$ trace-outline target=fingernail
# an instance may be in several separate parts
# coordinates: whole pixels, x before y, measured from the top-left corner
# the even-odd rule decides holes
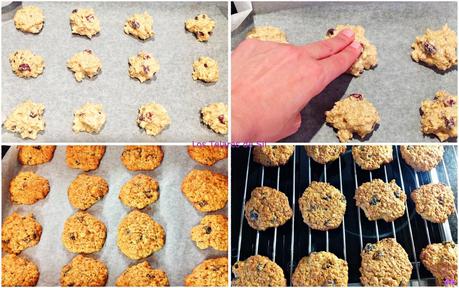
[[[363,48],[362,47],[361,43],[360,43],[356,41],[355,41],[350,45],[352,48],[359,49],[357,50],[362,51]]]
[[[354,34],[354,33],[351,29],[345,28],[347,29],[342,30],[342,32],[346,37],[351,38]]]

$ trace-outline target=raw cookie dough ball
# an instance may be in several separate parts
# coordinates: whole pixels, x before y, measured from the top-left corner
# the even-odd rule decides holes
[[[101,160],[105,154],[106,146],[99,146],[93,145],[87,146],[79,145],[77,146],[67,146],[66,151],[66,160],[67,166],[71,168],[80,169],[84,171],[89,171],[94,170],[98,168]]]
[[[153,23],[153,19],[145,10],[143,14],[134,14],[127,19],[124,26],[124,32],[142,40],[146,40],[154,36],[155,34],[152,29]]]
[[[155,202],[156,202],[159,197],[159,186],[157,181],[151,177],[143,174],[138,174],[125,183],[122,187],[119,196],[119,198],[123,204],[131,208],[142,209]]]
[[[227,147],[217,146],[194,146],[190,145],[187,150],[190,157],[197,162],[203,165],[212,166],[219,161],[228,158],[228,151]]]
[[[42,30],[44,23],[44,18],[42,9],[35,6],[23,6],[22,8],[17,10],[14,17],[14,22],[16,29],[17,29],[23,32],[37,34]]]
[[[88,254],[97,252],[101,250],[106,240],[106,228],[105,224],[94,216],[87,212],[79,211],[67,219],[64,224],[64,227],[61,238],[65,248],[69,251],[76,254],[81,253]]]
[[[360,138],[364,138],[374,130],[376,125],[380,123],[380,117],[378,112],[371,102],[364,98],[362,94],[351,94],[350,96],[339,101],[334,104],[333,108],[325,113],[326,118],[326,122],[336,129],[338,129],[337,136],[341,142],[346,142],[352,138],[354,133],[358,134]]]
[[[86,49],[81,52],[74,54],[67,62],[67,66],[70,70],[74,72],[74,76],[77,81],[80,82],[86,77],[91,78],[95,77],[96,75],[100,73],[102,66],[100,59],[94,54],[92,50]]]
[[[454,280],[458,284],[458,262],[457,257],[459,250],[454,242],[445,242],[441,243],[430,244],[421,250],[420,258],[423,264],[435,277],[437,281],[436,282],[438,286],[445,286],[445,280],[448,281]]]
[[[18,146],[18,160],[21,165],[30,165],[30,166],[43,164],[49,162],[53,159],[54,153],[56,146],[50,145],[43,145],[39,146]]]
[[[427,29],[424,35],[417,36],[415,42],[410,46],[414,49],[411,54],[412,59],[417,62],[423,62],[429,66],[434,66],[440,70],[445,71],[453,66],[457,65],[457,56],[456,52],[457,44],[457,38],[456,33],[445,24],[441,29],[435,30]]]
[[[151,102],[141,106],[138,111],[137,121],[136,119],[137,124],[140,128],[144,129],[147,135],[156,136],[169,126],[171,122],[171,120],[165,108],[161,105],[154,102]]]
[[[344,145],[306,145],[308,146],[304,146],[307,154],[310,157],[316,162],[320,163],[321,164],[326,164],[334,161],[340,157],[340,155],[344,154],[346,151],[346,146]]]
[[[44,114],[45,106],[40,103],[35,103],[29,100],[16,106],[14,110],[8,116],[3,125],[5,128],[7,130],[14,133],[18,133],[22,139],[36,139],[40,131],[44,131],[45,127]]]
[[[153,170],[159,167],[164,157],[164,154],[160,146],[126,146],[123,151],[121,156],[121,160],[124,165],[128,170],[132,171]]]
[[[147,261],[142,262],[131,266],[124,270],[122,274],[116,279],[115,285],[121,287],[162,287],[169,286],[169,281],[167,275],[164,271],[157,269],[153,269]]]
[[[258,163],[262,165],[267,167],[271,167],[285,165],[289,160],[293,154],[295,150],[295,145],[268,145],[266,146],[258,146],[254,147],[253,152],[253,160]]]
[[[441,90],[436,92],[434,100],[426,100],[422,101],[420,110],[421,116],[421,129],[424,134],[435,134],[441,142],[445,141],[449,139],[457,137],[457,96],[452,95],[445,91]]]
[[[414,202],[416,207],[416,211],[425,219],[432,222],[437,223],[444,223],[448,218],[454,211],[455,204],[454,203],[454,195],[450,187],[440,183],[430,183],[422,186],[416,189],[411,193],[411,197]]]
[[[195,80],[200,80],[207,83],[214,83],[218,81],[219,79],[219,70],[217,61],[209,57],[199,57],[199,59],[195,61],[194,60],[193,67],[192,78]]]
[[[360,280],[364,286],[408,286],[412,271],[412,265],[404,248],[392,238],[387,238],[377,242],[376,244],[368,243],[361,253],[361,262],[360,271],[361,275]]]
[[[214,258],[205,260],[195,267],[191,273],[185,277],[184,282],[185,286],[218,287],[228,287],[228,260],[226,256],[224,257]]]
[[[74,117],[72,130],[75,132],[81,132],[94,133],[96,134],[100,132],[106,121],[106,115],[103,109],[101,104],[91,103],[88,102],[82,106],[74,112]]]
[[[2,227],[2,250],[9,253],[18,254],[24,250],[30,247],[37,245],[40,240],[42,232],[42,226],[34,218],[33,214],[29,214],[25,216],[22,216],[15,212],[9,216],[4,220]]]
[[[154,58],[152,54],[142,51],[136,55],[129,58],[129,68],[128,73],[131,78],[137,78],[141,83],[146,81],[152,79],[160,69],[160,65],[158,61]]]
[[[88,9],[84,8],[79,9],[74,9],[70,16],[70,23],[73,34],[77,34],[83,36],[88,36],[86,37],[91,38],[95,35],[100,32],[100,24],[99,20],[95,14],[94,10],[91,8]]]
[[[10,184],[9,189],[11,202],[14,204],[21,204],[30,205],[35,203],[40,200],[45,198],[48,194],[50,190],[49,181],[45,178],[36,174],[36,173],[30,171],[28,172],[19,172],[17,176],[13,178]]]
[[[232,267],[232,271],[235,277],[231,284],[237,287],[249,286],[256,287],[254,286],[267,287],[286,287],[286,280],[282,268],[267,257],[259,255],[255,256],[251,256],[245,260],[236,262]]]
[[[412,167],[415,171],[429,171],[436,167],[442,160],[443,156],[444,150],[443,146],[437,145],[401,145],[400,148],[400,152],[402,157],[408,165]]]
[[[84,174],[80,174],[72,181],[68,189],[68,195],[69,201],[73,207],[83,210],[87,210],[108,193],[109,189],[108,183],[102,177],[91,175]]]
[[[228,115],[228,108],[226,104],[222,103],[212,103],[202,108],[200,112],[201,114],[201,121],[210,128],[213,132],[220,134],[228,134],[228,123],[229,122]]]
[[[200,223],[192,228],[191,233],[191,238],[196,244],[199,249],[206,249],[210,247],[220,251],[228,251],[228,220],[226,216],[222,215],[206,215],[201,219]]]
[[[185,27],[189,32],[194,33],[199,42],[204,42],[208,41],[213,32],[213,30],[215,27],[215,21],[212,19],[206,14],[200,14],[192,19],[188,19],[185,23]]]
[[[102,261],[94,259],[93,258],[79,255],[72,259],[69,263],[62,268],[61,272],[60,285],[65,286],[77,286],[82,287],[101,286],[105,286],[108,278],[108,270],[106,266]]]
[[[2,257],[2,287],[29,287],[36,286],[39,279],[40,274],[37,266],[31,261],[23,257],[17,256],[13,254],[8,254]]]
[[[357,145],[352,147],[352,154],[354,160],[361,169],[366,170],[373,170],[381,168],[384,164],[388,164],[393,160],[392,149],[392,145]]]
[[[42,74],[44,69],[44,61],[43,57],[34,54],[29,50],[17,50],[17,51],[9,55],[9,60],[12,70],[17,77],[24,78],[35,78]]]
[[[276,27],[270,26],[258,26],[260,27],[255,27],[250,30],[246,35],[246,39],[255,39],[263,41],[268,41],[282,43],[288,43],[287,39],[286,38],[286,34],[280,29]]]

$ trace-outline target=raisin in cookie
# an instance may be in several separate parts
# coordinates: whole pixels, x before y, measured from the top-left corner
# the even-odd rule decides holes
[[[376,244],[368,243],[361,253],[361,262],[360,271],[361,275],[360,280],[364,286],[407,286],[409,283],[412,271],[412,265],[404,248],[392,238],[387,238],[377,242]]]
[[[228,286],[228,261],[227,257],[222,257],[218,258],[209,259],[205,260],[195,267],[190,274],[185,277],[184,282],[185,286],[218,287],[224,287]]]
[[[252,28],[248,33],[247,32],[246,39],[254,39],[264,41],[268,41],[282,43],[288,43],[286,36],[286,34],[280,29],[276,27],[270,26],[260,26]]]
[[[436,167],[442,160],[443,156],[444,150],[443,146],[437,145],[404,145],[400,147],[400,152],[402,157],[408,165],[412,167],[415,171],[429,171]]]
[[[17,256],[13,254],[8,254],[2,257],[2,287],[31,287],[36,286],[40,275],[38,268],[33,262],[23,257]]]
[[[88,102],[82,106],[74,112],[74,117],[72,130],[75,132],[82,132],[93,133],[97,134],[100,132],[106,121],[106,115],[103,109],[101,104],[91,103]]]
[[[228,114],[228,108],[226,104],[222,103],[212,103],[202,108],[200,112],[201,116],[201,121],[213,131],[219,134],[228,134],[228,121],[229,123]]]
[[[64,266],[61,271],[60,281],[60,285],[67,287],[67,286],[92,287],[105,286],[108,279],[108,270],[106,266],[102,261],[91,258],[86,256],[78,255],[72,259],[69,263]]]
[[[80,174],[72,181],[68,189],[68,195],[69,201],[73,207],[83,210],[87,210],[106,195],[109,190],[108,182],[101,177],[97,176],[84,174]]]
[[[143,174],[138,174],[132,178],[122,186],[119,196],[119,198],[123,204],[131,208],[142,209],[155,202],[156,202],[159,197],[159,186],[157,181],[151,177]]]
[[[133,171],[149,170],[153,170],[159,167],[164,157],[164,154],[160,146],[126,146],[123,151],[121,156],[121,160],[124,165],[128,170]]]
[[[65,221],[61,239],[66,249],[73,253],[83,253],[88,254],[100,251],[105,243],[106,237],[106,228],[105,224],[94,216],[87,212],[79,211],[74,214]]]
[[[439,140],[443,142],[451,138],[457,137],[457,96],[452,95],[445,91],[441,90],[436,92],[434,100],[426,100],[422,101],[420,110],[421,116],[421,129],[424,134],[433,134],[437,136]]]
[[[31,247],[37,245],[40,240],[42,232],[42,226],[36,221],[34,215],[30,214],[23,216],[15,212],[9,216],[4,220],[2,227],[2,250],[9,253],[18,254],[24,250]]]
[[[364,183],[357,188],[354,198],[356,201],[356,206],[360,207],[364,211],[366,216],[370,221],[382,219],[387,222],[391,222],[403,216],[405,212],[406,198],[407,198],[405,193],[396,183],[393,179],[389,184],[379,179],[375,179],[370,182]]]
[[[458,284],[458,255],[458,250],[456,244],[453,242],[445,242],[441,243],[430,244],[423,248],[421,253],[420,258],[424,266],[435,276],[436,280],[438,286],[447,286],[445,281],[449,281],[453,280]]]
[[[313,252],[308,256],[303,257],[299,262],[292,276],[291,283],[292,281],[292,286],[298,286],[302,287],[307,286],[333,286],[346,287],[348,283],[348,265],[346,261],[339,258],[332,253],[323,251],[318,252]]]
[[[17,176],[14,177],[10,183],[9,189],[11,202],[14,204],[21,204],[30,205],[35,203],[40,200],[45,198],[48,194],[50,190],[49,181],[45,178],[33,172],[30,171],[26,172],[19,172]]]
[[[26,139],[36,139],[40,132],[45,130],[45,125],[44,116],[45,106],[39,103],[35,103],[29,100],[16,106],[14,110],[9,114],[3,125],[5,129],[11,132],[19,134],[21,138]]]
[[[161,105],[154,102],[151,102],[141,106],[138,110],[137,124],[141,129],[144,129],[147,135],[155,136],[160,133],[170,125],[171,121],[166,109]]]
[[[252,256],[243,261],[237,261],[232,267],[232,271],[234,275],[234,279],[231,284],[237,287],[247,286],[284,287],[286,286],[286,279],[283,271],[281,267],[267,257],[259,255]]]
[[[164,271],[157,269],[153,269],[147,261],[142,262],[131,266],[124,270],[122,274],[116,279],[115,285],[121,287],[162,287],[169,286],[169,281],[167,275]]]
[[[92,37],[100,32],[100,23],[98,18],[95,14],[94,10],[92,8],[86,9],[88,8],[81,8],[79,9],[74,9],[70,16],[70,23],[71,29],[73,34],[77,34],[83,36],[85,36],[91,39]]]
[[[215,21],[206,14],[199,14],[192,19],[188,19],[185,23],[185,26],[186,30],[190,32],[195,34],[196,38],[201,42],[207,42],[212,34],[213,34],[213,30],[215,27]]]
[[[43,11],[39,7],[33,6],[24,6],[17,10],[13,19],[16,29],[26,33],[30,33],[37,34],[42,30],[44,23],[44,19]]]
[[[138,79],[141,83],[146,81],[152,79],[160,69],[160,65],[158,61],[154,58],[152,54],[142,51],[137,54],[137,55],[130,57],[128,62],[129,66],[128,73],[130,77]]]
[[[145,11],[141,14],[134,14],[129,17],[126,21],[124,25],[124,32],[142,40],[146,40],[154,36],[155,34],[153,31],[153,18]]]
[[[18,146],[18,160],[21,165],[28,165],[30,166],[43,164],[52,161],[56,147],[57,146],[51,145],[42,145],[40,146]]]
[[[325,231],[337,228],[341,225],[346,209],[346,198],[340,191],[333,186],[327,183],[313,181],[305,190],[299,201],[300,210],[302,214],[304,222],[313,229]]]
[[[295,145],[268,145],[266,146],[258,146],[254,147],[253,152],[253,160],[258,163],[262,165],[267,167],[271,167],[285,165],[289,160],[293,154],[295,150]]]
[[[388,145],[360,145],[352,147],[352,152],[353,158],[357,165],[364,170],[373,170],[381,168],[385,164],[390,163],[393,159],[392,146]]]
[[[182,182],[181,188],[184,195],[199,212],[210,212],[219,210],[225,207],[228,200],[228,177],[224,175],[207,170],[198,170],[194,169],[188,173]]]
[[[214,83],[218,81],[219,77],[219,70],[217,61],[209,57],[199,57],[198,60],[194,61],[193,66],[192,78],[195,80],[200,80],[207,83]]]
[[[189,156],[194,160],[202,165],[211,166],[219,161],[228,158],[228,151],[227,147],[215,146],[193,146],[189,145],[187,149]]]
[[[411,193],[411,197],[416,207],[416,211],[425,219],[435,223],[444,223],[448,218],[454,211],[455,204],[454,203],[454,195],[450,187],[440,183],[433,183],[424,185],[416,189]]]
[[[307,154],[310,157],[316,162],[320,163],[321,164],[326,164],[330,162],[334,161],[340,157],[340,155],[344,154],[346,151],[346,146],[344,145],[306,145],[308,146],[304,146]]]
[[[71,168],[80,169],[84,171],[89,171],[94,170],[98,168],[101,160],[105,153],[106,147],[104,146],[95,146],[97,145],[86,146],[80,145],[82,146],[67,146],[66,151],[66,160],[67,166]]]
[[[201,219],[200,223],[192,228],[191,233],[191,238],[196,244],[200,249],[205,249],[211,247],[217,250],[222,251],[228,251],[228,220],[226,216],[222,215],[206,215]]]
[[[29,50],[17,50],[17,51],[9,55],[9,60],[11,68],[15,75],[21,78],[35,78],[42,74],[44,69],[44,61],[43,57],[34,54]]]

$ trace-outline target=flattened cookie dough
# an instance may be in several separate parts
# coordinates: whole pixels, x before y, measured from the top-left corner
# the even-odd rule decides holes
[[[436,92],[434,100],[426,100],[422,101],[420,110],[421,114],[421,129],[424,134],[433,134],[437,136],[439,140],[443,142],[451,138],[457,137],[457,96],[452,95],[445,91],[441,90]]]
[[[219,257],[205,260],[195,267],[191,273],[185,277],[184,282],[185,286],[218,287],[224,287],[228,286],[228,261],[227,257]]]
[[[75,53],[67,62],[67,66],[70,70],[74,72],[74,76],[76,81],[80,82],[87,77],[90,79],[94,77],[101,72],[102,65],[100,59],[94,54],[92,50],[86,49],[81,52]]]
[[[207,42],[212,34],[213,34],[213,30],[215,27],[215,21],[206,14],[199,14],[192,19],[188,19],[185,23],[185,27],[189,32],[194,33],[199,42]]]
[[[14,177],[10,183],[9,189],[11,202],[14,204],[21,204],[30,205],[35,203],[40,200],[45,198],[48,194],[50,190],[49,181],[45,178],[36,174],[36,173],[29,171],[27,172],[19,172],[17,176]]]
[[[160,65],[158,61],[154,58],[152,54],[142,51],[137,54],[137,55],[130,57],[128,62],[129,66],[128,72],[130,77],[138,79],[141,83],[146,81],[152,79],[160,69]]]
[[[121,156],[121,160],[124,165],[128,170],[132,171],[153,170],[159,167],[164,157],[164,154],[160,146],[126,146],[123,151]]]
[[[258,26],[260,27],[255,27],[250,30],[246,35],[246,39],[254,39],[264,41],[268,41],[282,43],[288,43],[286,36],[286,34],[280,29],[276,27],[270,26]]]
[[[265,146],[258,146],[254,147],[253,152],[253,160],[258,163],[262,165],[267,167],[271,167],[285,165],[289,160],[293,154],[295,150],[295,145],[267,145]]]
[[[193,67],[192,78],[195,80],[200,80],[207,83],[214,83],[218,81],[219,79],[219,70],[217,61],[209,57],[199,57],[199,59],[195,61],[194,60]]]
[[[220,251],[228,251],[228,220],[226,216],[222,215],[206,215],[201,219],[200,223],[192,228],[191,233],[191,238],[196,244],[199,249],[206,249],[210,247]]]
[[[412,265],[404,248],[392,238],[386,238],[374,244],[370,243],[366,244],[366,245],[361,253],[361,262],[360,271],[361,275],[360,280],[364,286],[408,286],[412,271]]]
[[[303,257],[299,262],[292,276],[292,286],[298,286],[302,287],[307,286],[331,286],[346,287],[348,283],[348,265],[346,261],[339,258],[332,253],[323,251],[318,252],[313,252],[308,256]]]
[[[78,255],[71,260],[68,264],[63,267],[61,271],[60,284],[63,286],[75,286],[82,287],[105,286],[108,278],[108,270],[106,266],[102,261],[94,259],[93,258],[80,255]]]
[[[423,248],[421,253],[420,258],[424,266],[435,276],[437,285],[440,286],[446,286],[444,281],[449,281],[453,280],[458,284],[458,250],[457,245],[453,242],[444,242],[442,243],[436,243],[428,245],[424,248]]]
[[[106,121],[106,115],[101,104],[91,103],[88,102],[82,106],[74,112],[74,117],[72,130],[75,132],[82,132],[93,133],[97,134],[100,132]]]
[[[131,208],[142,209],[155,202],[156,202],[159,197],[159,186],[157,181],[151,177],[143,174],[138,174],[125,183],[122,187],[119,196],[119,198],[123,204]]]
[[[227,147],[217,146],[194,146],[190,145],[187,149],[189,156],[194,160],[202,165],[211,166],[221,160],[226,159],[228,155],[228,151]]]
[[[79,146],[67,146],[66,151],[66,160],[67,166],[71,168],[80,169],[84,171],[89,171],[94,170],[98,168],[101,160],[105,153],[106,147],[104,146],[91,145],[89,146],[77,145]]]
[[[72,181],[67,191],[70,204],[74,207],[81,210],[87,210],[92,206],[98,201],[102,199],[109,191],[109,187],[107,181],[101,177],[97,176],[84,174],[80,174]]]
[[[336,129],[338,129],[337,136],[341,142],[346,142],[352,138],[354,133],[363,139],[374,130],[376,125],[380,122],[380,117],[378,112],[371,102],[365,99],[363,95],[355,93],[335,103],[333,108],[325,113],[326,118],[326,122]]]
[[[14,22],[16,29],[26,33],[30,33],[37,34],[42,30],[44,23],[44,18],[43,11],[39,7],[33,6],[24,6],[17,10],[14,17]]]
[[[228,108],[226,104],[222,103],[213,103],[206,106],[201,109],[201,119],[203,123],[216,133],[221,134],[228,134]]]
[[[267,287],[286,287],[286,280],[282,268],[267,257],[259,255],[255,256],[251,256],[245,260],[236,262],[232,267],[232,271],[235,277],[231,284],[236,287],[249,286],[256,287],[254,286]]]
[[[78,9],[74,9],[70,16],[70,22],[72,33],[87,37],[91,39],[92,37],[100,32],[100,24],[99,20],[95,14],[94,10],[91,8],[82,8]]]
[[[307,154],[310,157],[316,162],[320,163],[321,164],[326,164],[333,161],[337,160],[340,156],[346,152],[346,146],[344,145],[306,145],[308,146],[304,146]]]
[[[402,157],[408,165],[412,167],[415,171],[429,171],[434,168],[439,164],[443,157],[444,150],[443,146],[439,145],[401,145],[400,148],[400,152]]]
[[[422,186],[416,189],[411,193],[411,197],[416,207],[416,212],[420,214],[423,218],[429,221],[436,223],[444,223],[448,218],[454,211],[455,204],[454,203],[454,195],[450,187],[440,183],[430,183]]]
[[[354,160],[361,169],[366,170],[373,170],[381,168],[385,164],[392,162],[393,158],[393,151],[391,145],[357,145],[352,147],[352,154]]]
[[[137,124],[140,128],[144,129],[147,135],[155,136],[159,134],[171,124],[171,120],[165,108],[161,105],[154,102],[151,102],[141,106],[138,111],[137,121],[136,119]]]
[[[153,18],[145,11],[141,14],[134,14],[129,17],[126,21],[124,25],[124,32],[142,40],[146,40],[154,36],[155,34],[153,31]]]
[[[115,285],[121,287],[162,287],[169,286],[169,281],[167,275],[164,271],[157,269],[153,269],[147,261],[142,262],[131,266],[124,270],[122,274],[116,279]]]
[[[43,164],[49,162],[53,159],[54,153],[56,146],[50,145],[43,145],[39,146],[18,146],[18,160],[21,165],[28,165],[30,166]]]
[[[196,170],[194,169],[187,174],[182,183],[181,187],[184,195],[199,212],[210,212],[219,210],[225,207],[228,200],[228,177],[208,170]]]
[[[29,287],[36,286],[39,279],[40,274],[37,266],[31,261],[23,257],[17,256],[13,254],[8,254],[2,257],[2,287]]]
[[[15,75],[21,78],[35,78],[42,74],[44,69],[44,61],[43,57],[34,54],[29,50],[17,50],[17,51],[9,55],[9,60],[11,68]]]
[[[155,252],[159,251],[165,245],[165,232],[162,226],[153,220],[148,214],[135,210],[134,210],[122,219],[118,227],[117,245],[123,254],[132,259],[136,260],[148,257]]]
[[[42,103],[35,103],[29,100],[16,106],[14,110],[9,114],[3,125],[8,131],[19,134],[21,138],[26,139],[36,139],[40,131],[44,131],[45,127],[44,115],[45,107]]]
[[[106,228],[105,224],[94,216],[87,212],[79,211],[67,219],[64,224],[64,227],[61,238],[65,248],[72,253],[81,253],[88,254],[100,251],[105,243],[106,237]]]
[[[14,254],[19,254],[24,250],[31,247],[37,245],[40,240],[42,232],[42,226],[34,218],[33,214],[29,214],[25,216],[23,216],[15,212],[8,216],[3,223],[2,228],[2,247],[3,251]]]
[[[457,56],[456,52],[457,44],[457,38],[456,33],[445,24],[441,29],[437,30],[426,29],[425,34],[416,37],[415,42],[410,46],[414,49],[411,53],[412,59],[417,62],[423,62],[429,66],[434,66],[438,69],[444,71],[456,65],[457,65]]]
[[[278,227],[286,223],[292,217],[293,213],[286,195],[282,192],[269,187],[256,187],[251,193],[251,198],[245,203],[245,217],[249,225],[254,229],[261,231],[274,227]]]

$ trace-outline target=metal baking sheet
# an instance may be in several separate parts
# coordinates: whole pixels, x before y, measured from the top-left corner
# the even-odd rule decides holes
[[[60,240],[65,220],[77,211],[70,205],[67,196],[67,189],[71,182],[82,171],[68,168],[65,163],[65,146],[59,146],[51,162],[37,166],[22,166],[17,163],[17,148],[12,146],[2,160],[2,221],[14,211],[21,213],[33,213],[44,229],[39,244],[20,253],[31,260],[39,266],[40,274],[38,286],[58,286],[61,268],[77,255],[67,251]],[[190,238],[191,228],[199,223],[204,214],[197,212],[181,193],[181,183],[186,174],[193,169],[207,169],[227,175],[227,160],[220,161],[210,168],[206,168],[190,159],[184,146],[163,146],[164,159],[161,165],[154,171],[141,172],[158,179],[160,189],[160,196],[158,201],[143,210],[164,227],[166,234],[165,246],[158,252],[147,258],[154,268],[163,269],[168,275],[171,286],[183,286],[183,279],[194,267],[207,258],[218,256],[226,256],[227,252],[219,252],[213,249],[199,250]],[[92,256],[103,261],[107,265],[109,272],[108,286],[113,286],[118,276],[129,266],[137,262],[126,257],[116,246],[117,228],[120,221],[130,210],[119,201],[118,196],[121,186],[137,173],[128,171],[120,161],[123,146],[108,146],[99,168],[88,174],[102,176],[109,184],[109,193],[87,211],[104,222],[107,228],[107,238],[103,248]],[[33,171],[49,180],[51,189],[46,198],[32,205],[11,205],[8,189],[10,180],[20,171]],[[227,214],[227,207],[211,214]]]
[[[45,17],[45,24],[41,33],[37,35],[25,34],[15,29],[12,18],[15,11],[2,10],[2,122],[16,105],[28,99],[46,105],[45,115],[46,128],[44,133],[39,135],[35,142],[190,142],[194,140],[226,140],[227,136],[214,133],[200,122],[200,108],[214,102],[227,102],[228,56],[227,2],[27,2],[43,9]],[[72,131],[73,111],[88,101],[102,104],[107,115],[107,121],[100,134],[76,133]],[[150,137],[136,126],[137,111],[140,106],[153,100],[165,107],[171,118],[171,125],[158,136]],[[19,78],[12,73],[7,56],[18,49],[29,49],[45,58],[45,72],[37,78],[27,80]],[[92,80],[85,79],[80,83],[76,82],[72,72],[66,68],[66,62],[72,55],[84,49],[92,49],[102,62],[102,73]],[[159,62],[161,67],[156,80],[142,83],[128,76],[128,57],[135,55],[141,50],[150,51]],[[79,7],[92,7],[101,22],[101,32],[90,40],[86,37],[71,34],[69,16],[72,10]],[[131,15],[147,11],[153,18],[154,39],[144,42],[124,33],[123,28],[126,19]],[[192,62],[201,56],[208,56],[218,61],[221,79],[215,84],[204,84],[191,78]],[[185,31],[184,23],[187,19],[195,17],[198,13],[206,13],[217,22],[213,35],[207,43],[198,42],[192,33]],[[3,129],[2,134],[4,143],[24,142],[21,138]]]
[[[253,2],[254,13],[236,30],[232,34],[232,50],[238,45],[253,26],[270,25],[278,27],[285,31],[290,43],[299,45],[323,39],[327,30],[339,24],[361,25],[365,28],[367,38],[378,48],[378,66],[373,70],[365,71],[358,79],[346,74],[333,81],[327,88],[310,102],[302,112],[302,124],[297,133],[281,140],[285,142],[339,142],[332,127],[326,125],[324,113],[332,108],[334,103],[346,95],[356,92],[364,94],[375,106],[380,113],[381,121],[380,126],[367,141],[372,142],[439,142],[435,137],[423,136],[420,130],[420,121],[419,108],[423,99],[433,99],[436,91],[443,89],[457,95],[457,67],[443,74],[412,61],[411,56],[411,45],[417,35],[423,34],[427,28],[440,29],[446,22],[450,28],[457,32],[457,2],[378,2]],[[361,142],[357,138],[352,142]]]

